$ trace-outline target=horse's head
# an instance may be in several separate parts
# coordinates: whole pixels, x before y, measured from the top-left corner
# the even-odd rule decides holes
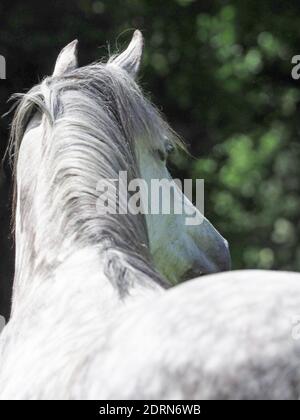
[[[230,266],[230,256],[227,242],[212,225],[188,199],[178,188],[174,195],[180,203],[184,202],[184,211],[176,215],[174,211],[169,214],[151,214],[150,210],[146,216],[151,252],[156,266],[172,283],[176,283],[179,279],[195,277],[200,274],[228,270]],[[136,148],[141,176],[150,184],[152,179],[169,180],[170,176],[167,166],[168,158],[176,146],[176,137],[164,122],[160,120],[157,142],[150,141],[147,137],[137,139]],[[136,31],[127,49],[121,54],[111,60],[108,65],[115,65],[126,71],[132,79],[136,79],[140,65],[143,47],[143,38],[140,31]],[[195,224],[187,224],[187,214],[194,216]]]
[[[96,202],[95,182],[105,174],[101,168],[101,161],[108,175],[115,176],[117,170],[127,171],[140,177],[150,184],[152,180],[171,180],[167,167],[168,154],[176,147],[176,136],[155,108],[143,95],[135,80],[141,61],[143,42],[141,33],[136,31],[127,49],[119,55],[114,56],[106,63],[98,63],[82,68],[77,68],[77,41],[72,42],[63,49],[58,57],[52,77],[46,79],[23,97],[13,124],[13,136],[18,146],[23,140],[18,154],[17,173],[18,195],[17,223],[22,225],[25,212],[33,217],[44,209],[44,213],[56,205],[49,220],[60,218],[57,229],[61,229],[68,224],[78,231],[83,229],[80,224],[85,217],[89,224],[85,231],[92,232],[99,219],[95,218]],[[174,191],[175,202],[169,214],[154,214],[149,212],[145,215],[150,249],[156,268],[173,283],[202,274],[226,270],[231,266],[227,242],[177,187]],[[32,225],[31,230],[39,227],[45,233],[46,216]],[[176,201],[185,205],[182,214],[175,213]],[[187,223],[187,214],[199,222],[192,224]],[[79,114],[85,108],[85,119]],[[60,214],[66,209],[64,219]],[[39,111],[34,114],[35,105]],[[131,171],[135,164],[137,170]]]

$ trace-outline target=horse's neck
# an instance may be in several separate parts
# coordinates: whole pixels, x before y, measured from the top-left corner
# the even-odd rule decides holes
[[[118,267],[114,276],[114,262],[108,263],[106,252],[96,246],[88,246],[81,249],[75,250],[62,262],[52,269],[47,270],[37,266],[33,272],[26,267],[30,257],[24,249],[19,249],[22,253],[17,256],[17,261],[12,314],[19,311],[23,312],[39,310],[61,310],[66,316],[79,317],[85,312],[85,316],[95,308],[97,312],[102,314],[103,319],[118,309],[121,303],[131,301],[157,293],[163,290],[160,285],[135,268],[127,264],[126,260],[122,261],[122,252],[118,258]],[[113,273],[107,273],[110,268]],[[124,272],[120,275],[120,270]]]
[[[138,281],[132,283],[129,293],[125,296],[121,296],[116,286],[106,274],[105,263],[97,247],[89,247],[77,251],[45,277],[45,273],[36,274],[36,278],[24,288],[20,287],[16,291],[12,314],[17,326],[21,322],[26,330],[37,328],[53,329],[60,325],[62,329],[66,326],[66,331],[85,329],[97,324],[100,332],[121,313],[136,303],[148,298],[154,294],[159,294],[163,289],[154,282],[146,284]]]
[[[117,174],[128,167],[133,168],[134,162],[128,163],[127,154],[119,156],[120,152],[111,147],[112,141],[106,147],[100,142],[95,128],[86,141],[86,129],[74,136],[73,130],[61,123],[55,131],[56,140],[54,148],[52,139],[45,142],[32,140],[41,140],[44,128],[42,123],[34,135],[32,128],[24,137],[23,142],[22,159],[19,159],[17,171],[18,181],[16,220],[16,270],[14,286],[13,307],[19,306],[19,301],[32,289],[42,288],[52,280],[64,277],[68,283],[61,281],[67,289],[66,293],[72,293],[93,276],[88,266],[93,267],[93,273],[103,281],[114,285],[116,295],[126,295],[129,288],[144,285],[147,290],[152,283],[160,284],[164,283],[152,266],[149,255],[146,224],[142,215],[99,214],[97,207],[97,193],[96,186],[100,179],[107,179],[113,184]],[[83,278],[78,283],[72,282],[74,263]],[[128,181],[135,175],[131,169]],[[107,285],[108,291],[112,285]],[[100,290],[105,286],[99,285]],[[32,167],[28,166],[30,160]]]
[[[158,292],[163,289],[160,277],[152,267],[151,263],[143,256],[131,252],[127,254],[126,249],[117,249],[111,244],[107,245],[107,239],[99,238],[98,243],[86,243],[73,235],[65,238],[61,241],[55,241],[55,235],[51,240],[47,237],[43,237],[39,231],[33,233],[21,223],[20,211],[17,209],[16,236],[16,267],[13,298],[13,314],[18,308],[22,311],[24,307],[32,307],[34,302],[40,309],[47,305],[58,306],[58,300],[73,301],[70,312],[78,312],[78,306],[85,305],[87,310],[94,305],[101,308],[103,314],[107,314],[114,310],[119,303],[137,296],[143,296]],[[54,234],[55,229],[49,225],[44,231],[50,236]],[[53,241],[54,245],[50,250],[47,245]]]

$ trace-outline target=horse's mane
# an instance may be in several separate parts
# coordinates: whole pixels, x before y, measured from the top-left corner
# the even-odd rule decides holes
[[[47,205],[52,212],[51,216],[58,226],[62,226],[70,232],[76,232],[76,238],[84,245],[100,243],[106,244],[111,256],[107,265],[107,269],[116,263],[125,248],[127,257],[141,268],[150,266],[143,263],[150,259],[149,255],[147,229],[144,216],[117,215],[101,217],[95,215],[96,210],[91,204],[96,202],[96,185],[100,178],[111,179],[118,178],[118,171],[123,170],[128,172],[128,179],[140,177],[135,153],[135,142],[139,139],[146,139],[150,149],[157,149],[167,137],[169,142],[179,144],[178,138],[158,111],[142,93],[135,81],[123,70],[114,63],[113,59],[106,63],[97,63],[74,70],[58,77],[48,77],[28,92],[17,96],[19,98],[12,124],[9,149],[15,174],[21,142],[32,116],[39,114],[45,127],[44,136],[48,136],[46,144],[47,153],[52,154],[48,169],[51,176],[50,184],[51,199]],[[165,283],[158,274],[153,274],[153,268],[148,274],[160,283]],[[55,140],[56,147],[51,152],[51,144]]]

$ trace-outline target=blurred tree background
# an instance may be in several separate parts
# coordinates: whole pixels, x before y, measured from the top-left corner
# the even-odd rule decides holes
[[[291,57],[300,53],[299,1],[267,0],[263,1],[189,0],[101,0],[52,1],[45,3],[39,1],[1,0],[0,7],[1,24],[0,53],[7,58],[7,81],[0,81],[0,98],[1,114],[8,110],[7,99],[13,92],[26,90],[52,71],[56,57],[61,47],[75,38],[80,40],[79,59],[81,66],[126,46],[134,28],[143,30],[146,46],[140,82],[146,92],[151,92],[151,98],[167,116],[170,123],[185,140],[193,157],[182,155],[176,157],[177,169],[171,164],[173,176],[204,178],[206,186],[206,215],[230,242],[234,268],[252,268],[300,270],[299,218],[300,190],[300,154],[298,117],[300,104],[300,82],[291,78]],[[13,271],[12,242],[9,238],[9,196],[11,173],[6,163],[0,175],[0,312],[7,315],[11,280]],[[4,152],[8,136],[9,117],[1,120],[0,135],[0,153]]]

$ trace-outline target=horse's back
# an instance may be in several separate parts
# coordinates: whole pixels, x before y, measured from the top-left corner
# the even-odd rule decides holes
[[[91,364],[91,397],[95,398],[99,393],[105,398],[216,398],[282,399],[299,398],[300,392],[300,332],[298,337],[294,322],[300,315],[300,275],[295,273],[245,270],[208,276],[185,283],[170,290],[156,299],[152,299],[129,314],[123,327],[114,335],[108,364],[101,366],[102,377],[105,378],[105,387],[101,388],[92,378],[93,369],[101,364],[101,355]]]
[[[7,354],[6,366],[12,367],[4,385],[0,372],[0,383],[3,390],[0,398],[68,398],[117,399],[138,398],[152,399],[169,398],[298,398],[300,393],[300,346],[293,322],[300,313],[300,275],[295,273],[244,270],[202,277],[180,285],[160,294],[150,296],[144,300],[126,298],[109,322],[103,323],[95,308],[94,317],[85,314],[84,319],[74,326],[68,318],[62,319],[57,330],[42,331],[43,323],[28,333],[25,339],[18,342],[19,352],[17,356]]]

